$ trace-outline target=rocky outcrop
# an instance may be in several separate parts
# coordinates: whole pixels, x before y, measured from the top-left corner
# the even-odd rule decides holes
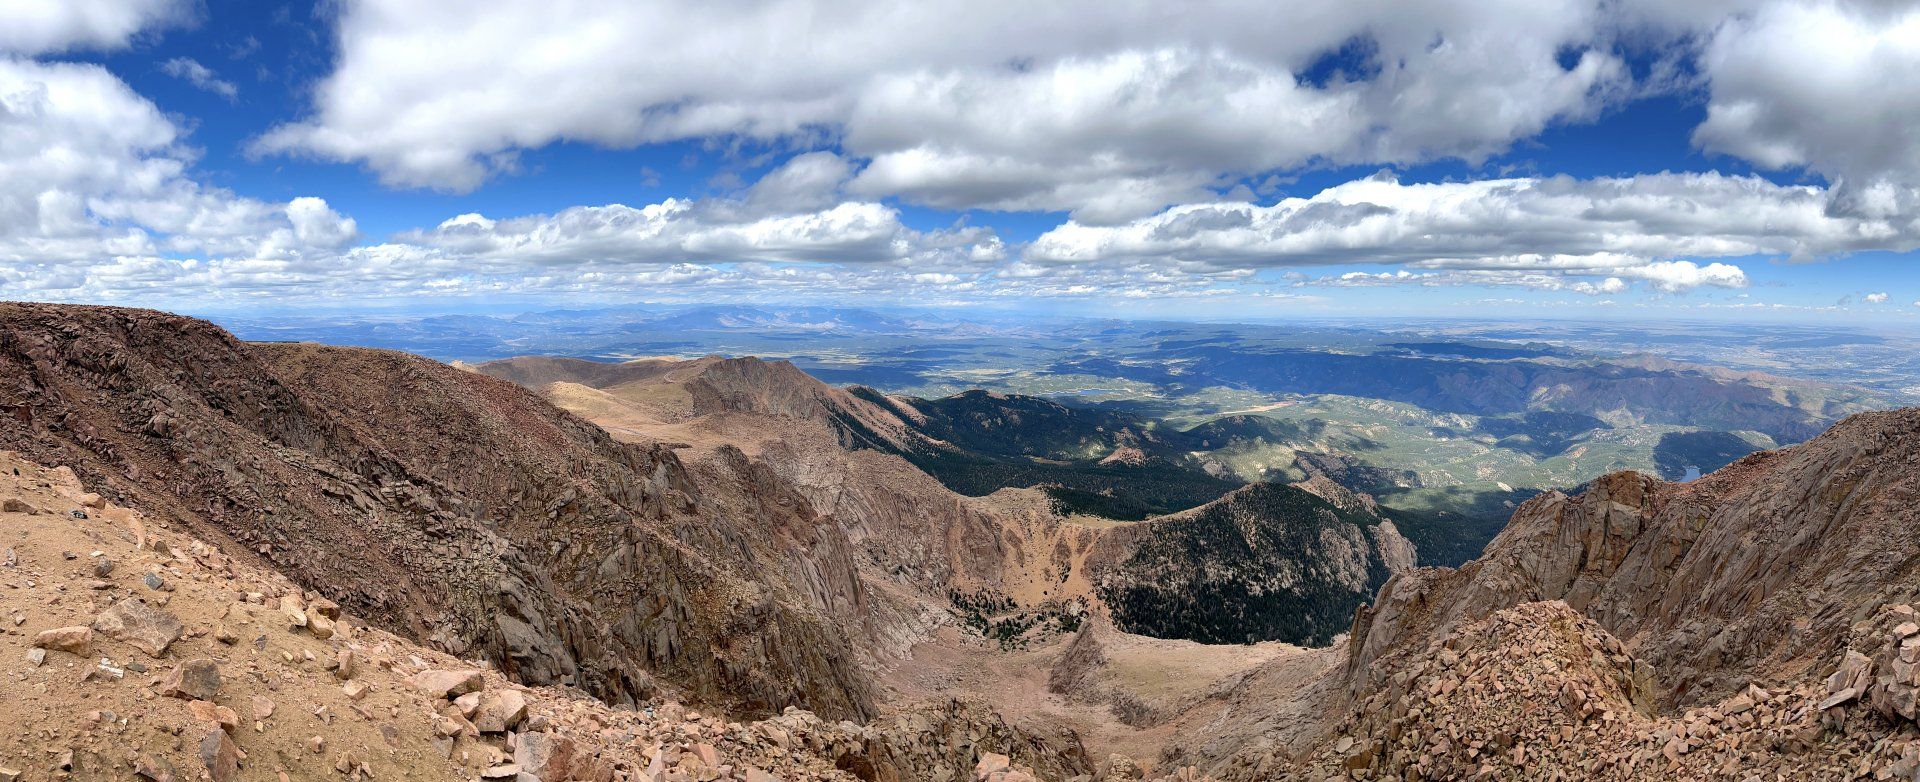
[[[1669,484],[1634,472],[1605,476],[1576,497],[1552,492],[1525,503],[1482,558],[1456,571],[1420,570],[1387,584],[1373,607],[1355,618],[1352,671],[1358,687],[1378,678],[1367,672],[1373,661],[1394,647],[1425,642],[1502,608],[1534,600],[1563,600],[1632,645],[1657,670],[1663,695],[1681,704],[1725,696],[1753,677],[1788,675],[1833,648],[1862,613],[1881,603],[1909,601],[1920,565],[1920,515],[1912,500],[1920,491],[1920,409],[1856,415],[1806,444],[1749,457],[1692,484]]]
[[[150,311],[0,303],[0,444],[41,462],[70,465],[91,488],[113,500],[179,519],[201,535],[277,569],[382,626],[461,654],[485,657],[527,683],[572,684],[614,702],[644,699],[659,682],[703,701],[764,713],[799,704],[833,716],[867,717],[872,702],[843,637],[815,607],[759,572],[759,557],[782,539],[770,531],[830,530],[798,503],[769,496],[756,516],[716,516],[670,448],[622,443],[517,386],[404,354],[297,344],[244,344],[206,323]]]
[[[1344,715],[1343,721],[1286,748],[1249,746],[1213,768],[1230,779],[1587,778],[1913,778],[1920,769],[1920,624],[1912,607],[1920,552],[1913,500],[1920,488],[1920,409],[1857,415],[1804,445],[1751,456],[1690,485],[1671,484],[1631,472],[1605,476],[1577,495],[1549,493],[1524,504],[1484,556],[1456,570],[1424,568],[1397,575],[1355,619],[1346,661],[1321,707]]]
[[[1356,500],[1349,510],[1293,485],[1255,483],[1192,511],[1106,531],[1088,565],[1096,589],[1120,630],[1165,638],[1185,638],[1212,643],[1242,643],[1267,639],[1322,646],[1347,629],[1352,612],[1395,572],[1412,566],[1411,546],[1393,525]]]

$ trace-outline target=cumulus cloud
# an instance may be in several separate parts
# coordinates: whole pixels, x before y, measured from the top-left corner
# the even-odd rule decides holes
[[[166,74],[186,81],[197,88],[219,95],[230,101],[236,100],[238,96],[238,89],[233,83],[219,78],[215,72],[193,59],[184,57],[175,57],[163,63],[160,69]]]
[[[1394,162],[1489,155],[1558,121],[1591,116],[1627,78],[1619,59],[1592,42],[1601,14],[1592,0],[1450,0],[1413,6],[1385,0],[1321,0],[1282,8],[1246,0],[1209,0],[1170,8],[1083,0],[1045,5],[1011,2],[838,3],[776,0],[719,6],[687,0],[657,3],[581,0],[563,15],[534,0],[494,3],[481,15],[455,3],[355,0],[339,14],[339,67],[317,89],[313,116],[266,134],[256,148],[367,163],[392,185],[473,189],[520,152],[564,139],[613,146],[721,136],[763,141],[838,139],[848,155],[871,163],[853,184],[865,196],[899,195],[937,206],[1077,210],[1084,219],[1122,219],[1200,195],[1224,175],[1317,162]]]
[[[30,56],[81,49],[117,49],[125,46],[134,35],[142,30],[178,21],[186,15],[191,6],[184,0],[12,0],[0,4],[0,51]]]
[[[1872,304],[1879,304],[1887,302],[1890,298],[1888,293],[1882,292],[1868,293],[1863,298],[1865,302]]]
[[[812,212],[761,215],[735,201],[670,199],[638,208],[621,205],[572,208],[553,215],[539,215],[498,221],[474,214],[455,217],[430,230],[403,233],[398,241],[467,259],[493,262],[576,267],[595,264],[662,264],[694,260],[713,263],[764,262],[822,262],[853,263],[975,261],[999,259],[999,240],[985,229],[921,232],[903,226],[895,209],[874,203],[846,202]]]
[[[1673,173],[1583,180],[1566,177],[1507,179],[1407,185],[1385,175],[1334,186],[1310,197],[1285,199],[1269,207],[1248,203],[1188,204],[1120,225],[1100,226],[1069,222],[1040,235],[1026,255],[1038,262],[1067,263],[1158,259],[1217,268],[1306,266],[1363,263],[1402,264],[1412,268],[1474,271],[1482,274],[1407,278],[1414,281],[1585,276],[1643,281],[1663,291],[1682,291],[1701,286],[1738,287],[1747,283],[1743,271],[1731,263],[1684,260],[1764,255],[1811,258],[1869,248],[1910,249],[1920,244],[1920,232],[1911,222],[1834,214],[1831,192],[1810,186],[1781,186],[1756,177]]]
[[[468,190],[514,165],[516,154],[563,140],[622,147],[685,139],[725,139],[836,148],[855,169],[846,189],[860,198],[899,197],[938,208],[1069,211],[1081,222],[1122,222],[1177,203],[1212,200],[1244,177],[1317,165],[1483,159],[1558,123],[1581,121],[1644,92],[1692,82],[1705,90],[1709,115],[1693,135],[1698,146],[1773,168],[1802,167],[1838,183],[1834,207],[1884,215],[1920,213],[1920,153],[1903,132],[1920,120],[1920,98],[1897,77],[1920,68],[1920,7],[1870,0],[1728,0],[1680,4],[1627,0],[1448,0],[1410,5],[1386,0],[1313,0],[1281,8],[1248,0],[1201,0],[1172,11],[1149,4],[930,1],[910,4],[764,0],[721,6],[689,0],[649,3],[579,0],[564,15],[535,0],[506,0],[474,15],[464,4],[413,0],[349,0],[338,15],[339,65],[317,88],[311,116],[266,133],[254,149],[366,164],[391,185]],[[1655,75],[1637,85],[1619,54],[1638,46],[1656,53]]]
[[[757,181],[748,191],[746,200],[749,207],[760,213],[821,209],[841,201],[841,188],[853,174],[853,165],[839,155],[823,151],[796,155]]]
[[[1915,13],[1909,4],[1740,0],[1679,6],[1638,0],[1312,1],[1283,8],[1249,0],[1207,0],[1168,10],[1148,4],[969,2],[895,4],[760,0],[734,4],[576,0],[567,14],[528,0],[503,0],[481,15],[453,2],[349,0],[340,7],[337,69],[315,88],[312,114],[260,137],[254,149],[366,164],[390,184],[466,190],[513,166],[516,153],[564,141],[619,147],[695,138],[789,156],[751,185],[719,197],[581,206],[536,215],[461,215],[366,244],[357,222],[318,197],[259,200],[197,182],[184,129],[100,66],[24,59],[54,52],[117,47],[189,10],[161,0],[0,5],[0,287],[50,298],[230,295],[406,296],[639,291],[773,296],[823,293],[904,297],[1304,297],[1303,287],[1492,286],[1609,296],[1636,290],[1662,294],[1749,285],[1742,263],[1755,256],[1807,261],[1862,250],[1910,251],[1920,244],[1920,162],[1904,133],[1920,115],[1899,76],[1915,70]],[[1326,165],[1484,159],[1559,123],[1583,121],[1641,91],[1619,58],[1633,36],[1680,42],[1709,106],[1694,143],[1771,168],[1808,170],[1835,184],[1786,186],[1756,177],[1664,173],[1608,178],[1524,177],[1418,185],[1379,175],[1264,206],[1234,186],[1245,177]],[[1022,246],[960,221],[941,229],[903,218],[900,202],[950,209],[1070,211],[1072,218]],[[166,73],[232,99],[238,90],[200,63],[183,57],[161,65]],[[1381,267],[1315,277],[1301,270],[1332,265]]]
[[[320,198],[304,198],[285,203],[259,201],[201,185],[189,175],[191,155],[181,144],[181,131],[153,105],[98,65],[0,59],[0,262],[20,269],[37,269],[42,284],[60,284],[84,269],[84,275],[127,273],[134,279],[148,279],[166,255],[208,254],[274,262],[337,251],[358,237],[353,221],[332,211]]]
[[[1920,72],[1920,6],[1909,2],[1828,2],[1768,2],[1752,13],[1732,16],[1715,29],[1700,58],[1700,70],[1711,85],[1707,119],[1694,132],[1694,142],[1707,150],[1734,155],[1772,169],[1803,168],[1838,183],[1837,209],[1877,216],[1920,213],[1920,144],[1914,144],[1910,128],[1920,125],[1920,92],[1913,89],[1908,75]]]

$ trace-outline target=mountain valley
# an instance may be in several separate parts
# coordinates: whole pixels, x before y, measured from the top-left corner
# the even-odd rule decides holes
[[[713,357],[605,362],[537,356],[450,365],[387,350],[241,341],[206,323],[150,311],[0,304],[0,449],[7,451],[4,524],[23,578],[66,599],[15,603],[15,646],[67,625],[91,625],[111,671],[145,659],[156,674],[206,658],[235,684],[196,702],[141,699],[138,676],[88,674],[54,641],[23,674],[49,706],[11,732],[36,737],[4,757],[24,779],[206,773],[216,780],[391,775],[396,767],[460,778],[528,774],[542,779],[1193,780],[1742,776],[1910,775],[1920,768],[1916,710],[1913,513],[1920,416],[1912,410],[1855,414],[1805,443],[1746,456],[1726,438],[1664,434],[1665,465],[1709,463],[1692,483],[1623,471],[1511,496],[1512,520],[1488,529],[1464,513],[1395,506],[1428,479],[1324,445],[1383,431],[1340,420],[1269,415],[1326,399],[1191,422],[993,390],[929,398],[824,383],[786,361]],[[1638,429],[1633,417],[1536,410],[1454,417],[1451,438],[1471,428],[1513,453],[1563,453],[1601,432]],[[174,650],[122,651],[108,609],[127,600],[169,613],[184,627]],[[319,698],[327,709],[223,729],[220,708],[251,715],[253,699]],[[412,682],[471,667],[484,680],[473,712]],[[1266,448],[1293,454],[1285,469],[1250,480],[1223,455]],[[475,719],[500,698],[527,706],[495,729]],[[335,674],[347,651],[374,660],[365,679]],[[126,732],[125,725],[170,724],[191,742]],[[59,554],[59,547],[129,564],[103,569]]]

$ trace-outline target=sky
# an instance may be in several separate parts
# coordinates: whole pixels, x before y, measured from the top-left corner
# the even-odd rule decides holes
[[[1718,318],[1920,325],[1920,3],[1885,0],[1429,0],[1300,0],[1293,2],[634,0],[328,0],[0,0],[0,298],[149,306],[195,312],[510,310],[640,302],[747,302],[1017,309],[1127,317],[1441,316]]]

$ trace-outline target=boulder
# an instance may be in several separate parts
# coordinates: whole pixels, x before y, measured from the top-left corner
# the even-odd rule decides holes
[[[212,700],[220,690],[221,681],[217,666],[211,659],[197,658],[180,663],[165,678],[159,687],[162,695],[193,700]]]
[[[96,617],[92,626],[109,637],[128,644],[155,658],[162,657],[169,646],[183,636],[184,626],[178,618],[169,613],[138,600],[129,598],[120,600]]]
[[[519,726],[526,715],[528,707],[524,696],[519,690],[507,689],[498,692],[490,693],[483,697],[473,720],[479,730],[486,733],[497,733],[509,731]]]
[[[519,735],[512,762],[521,767],[524,772],[533,774],[544,782],[566,782],[570,777],[571,768],[577,749],[572,739],[545,733],[528,733]]]
[[[481,671],[472,669],[464,670],[426,670],[412,675],[408,680],[410,684],[434,697],[447,699],[484,689],[484,678]]]

